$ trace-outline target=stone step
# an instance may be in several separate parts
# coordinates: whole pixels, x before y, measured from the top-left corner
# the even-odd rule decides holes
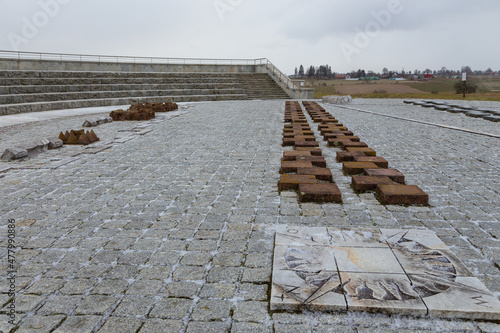
[[[168,77],[172,78],[199,77],[228,77],[235,78],[241,76],[252,78],[259,78],[266,77],[267,73],[226,73],[204,72],[139,72],[117,71],[50,71],[4,70],[0,70],[0,78],[71,78],[97,78],[110,77],[123,78],[146,77]]]
[[[169,96],[198,95],[216,95],[245,94],[244,89],[180,89],[176,90],[143,90],[121,91],[103,91],[81,92],[59,93],[29,94],[0,95],[0,104],[14,104],[39,102],[60,101],[71,100],[94,99],[124,98],[129,97],[135,97],[158,96],[156,97]]]
[[[249,97],[246,99],[253,100],[262,100],[279,99],[289,99],[289,97],[277,96],[264,96],[266,97],[252,96],[254,97]]]
[[[186,78],[47,78],[0,78],[0,86],[4,87],[27,86],[51,86],[80,85],[121,85],[146,84],[150,85],[181,84],[241,84],[242,86],[253,87],[276,87],[282,89],[273,81],[262,80],[251,82],[247,82],[243,79],[237,80],[230,78],[198,78],[188,77]]]
[[[242,88],[240,83],[187,83],[165,84],[105,84],[83,85],[32,85],[10,86],[0,86],[0,95],[19,94],[55,93],[91,91],[119,91],[148,90],[159,90],[182,89],[219,89]]]
[[[46,71],[0,71],[0,114],[11,114],[25,112],[32,112],[79,107],[106,106],[116,104],[121,105],[141,101],[162,102],[166,100],[177,101],[201,101],[238,99],[286,99],[290,96],[266,73],[176,73],[146,72]]]
[[[91,99],[67,101],[44,102],[34,103],[28,103],[4,105],[0,105],[0,115],[14,114],[30,112],[37,112],[54,110],[78,108],[106,106],[123,105],[138,103],[162,103],[167,101],[176,102],[218,101],[233,100],[244,100],[248,99],[247,94],[230,94],[220,95],[195,95],[173,96],[164,96],[160,97],[154,96],[124,98],[102,99]]]
[[[249,99],[286,99],[291,97],[268,75],[266,74],[261,75],[239,76],[239,82],[245,90],[247,94]]]
[[[230,78],[213,77],[207,78],[197,78],[193,77],[179,78],[151,78],[142,77],[140,78],[0,78],[0,86],[12,86],[35,85],[70,85],[81,84],[85,85],[106,84],[162,84],[185,83],[233,83],[237,80]]]

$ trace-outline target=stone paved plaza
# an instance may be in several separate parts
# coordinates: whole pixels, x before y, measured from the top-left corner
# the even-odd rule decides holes
[[[500,139],[388,117],[383,114],[500,135],[499,123],[404,104],[402,100],[356,100],[346,108],[327,104],[321,105],[406,176],[407,183],[416,185],[429,194],[429,206],[382,206],[372,193],[356,194],[350,186],[351,178],[342,174],[342,164],[335,161],[336,149],[327,147],[310,120],[335,181],[342,193],[343,204],[299,203],[294,191],[278,192],[280,160],[287,147],[282,147],[284,100],[188,103],[172,114],[158,114],[156,119],[146,122],[115,122],[92,128],[101,139],[91,147],[110,147],[91,155],[84,146],[65,146],[20,162],[0,163],[0,186],[2,190],[1,221],[1,271],[8,272],[8,219],[15,219],[17,275],[15,282],[16,327],[8,324],[9,284],[2,272],[0,302],[0,330],[22,332],[348,332],[500,332],[500,323],[358,312],[339,313],[270,311],[271,278],[275,230],[285,225],[314,227],[404,229],[431,229],[496,297],[500,297]],[[34,140],[58,135],[61,130],[80,129],[86,115],[0,128],[0,151],[22,140]],[[478,106],[500,108],[500,103],[474,102]],[[364,113],[350,108],[380,113]]]

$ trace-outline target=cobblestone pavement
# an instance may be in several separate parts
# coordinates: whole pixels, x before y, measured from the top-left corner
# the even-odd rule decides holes
[[[150,122],[116,122],[93,128],[101,140],[92,146],[111,148],[91,154],[82,146],[65,147],[22,162],[0,163],[0,184],[2,192],[0,239],[2,272],[8,271],[7,252],[8,219],[16,219],[16,259],[19,266],[15,282],[16,326],[8,324],[9,283],[2,273],[0,302],[0,330],[22,332],[401,332],[425,331],[454,332],[499,332],[500,325],[489,322],[451,320],[362,313],[270,313],[269,306],[274,230],[279,225],[404,228],[433,229],[496,296],[500,297],[500,160],[499,139],[436,127],[325,105],[326,109],[406,176],[408,184],[417,184],[430,195],[430,207],[382,206],[371,193],[356,195],[350,187],[350,177],[342,175],[341,164],[335,162],[335,150],[319,140],[329,167],[343,195],[344,204],[299,204],[295,192],[277,192],[282,145],[284,101],[240,101],[236,102],[192,103],[190,108],[171,115],[160,115]],[[356,100],[352,106],[360,109],[499,134],[498,124],[468,117],[406,105],[400,100]],[[80,116],[13,127],[0,133],[0,150],[20,138],[36,139],[59,134],[62,130],[79,128],[85,117]]]

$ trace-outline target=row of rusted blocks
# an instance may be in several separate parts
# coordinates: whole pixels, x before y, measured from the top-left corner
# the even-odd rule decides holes
[[[429,196],[416,185],[406,185],[404,175],[396,169],[389,168],[387,160],[382,157],[376,155],[376,151],[369,147],[343,125],[316,102],[312,102],[304,101],[303,103],[306,109],[314,121],[320,123],[318,128],[330,147],[340,147],[342,151],[337,152],[337,161],[343,163],[343,172],[347,175],[352,175],[352,187],[356,192],[375,191],[381,204],[408,204],[428,205]]]
[[[178,104],[170,102],[164,103],[137,103],[130,106],[126,111],[121,109],[112,111],[109,116],[115,121],[134,120],[138,121],[143,120],[149,120],[155,118],[155,112],[168,112],[173,111],[178,109]]]
[[[280,191],[287,190],[298,190],[300,202],[334,202],[341,203],[342,199],[340,190],[333,182],[331,171],[327,168],[326,163],[321,150],[314,134],[310,127],[299,103],[292,101],[287,101],[285,107],[285,123],[283,139],[283,146],[293,146],[294,150],[284,152],[281,164],[280,174],[281,174],[278,186]]]

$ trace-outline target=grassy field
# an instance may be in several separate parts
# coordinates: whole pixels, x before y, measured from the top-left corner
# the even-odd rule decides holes
[[[432,93],[455,93],[454,84],[458,81],[455,79],[452,80],[448,79],[432,79],[434,80],[423,81],[425,82],[419,81],[405,81],[400,83],[414,88],[415,88],[424,92]]]
[[[397,98],[420,99],[463,99],[461,94],[456,94],[454,90],[454,84],[460,79],[432,79],[424,81],[405,81],[383,80],[368,83],[359,81],[333,80],[327,80],[307,79],[304,86],[315,89],[315,98],[320,98],[323,96],[341,94],[349,94],[354,98]],[[500,77],[496,76],[483,76],[476,76],[472,78],[480,85],[477,93],[466,96],[465,100],[500,101]]]

